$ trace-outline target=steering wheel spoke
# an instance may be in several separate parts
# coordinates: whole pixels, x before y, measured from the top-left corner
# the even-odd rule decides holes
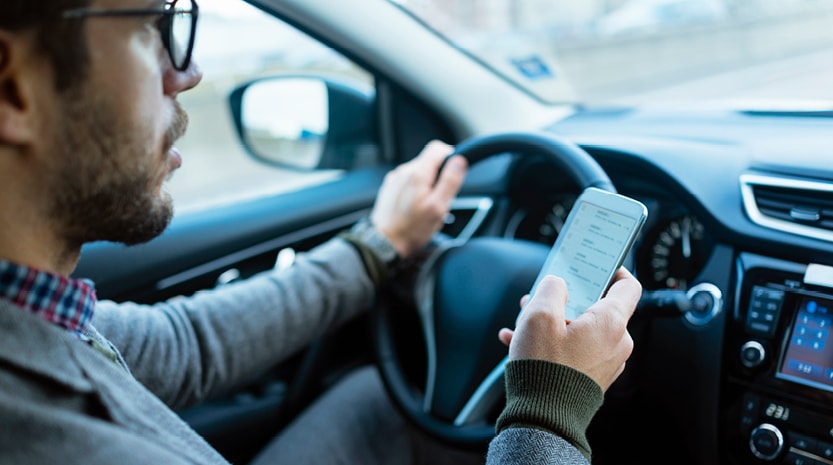
[[[498,403],[504,398],[505,393],[504,380],[503,376],[505,371],[505,367],[508,360],[508,356],[502,359],[477,388],[472,396],[455,419],[454,426],[463,426],[467,425],[487,422],[490,414]]]

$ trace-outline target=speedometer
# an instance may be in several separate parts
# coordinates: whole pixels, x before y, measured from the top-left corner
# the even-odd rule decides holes
[[[673,289],[686,290],[690,282],[699,274],[711,250],[711,242],[701,222],[691,215],[687,215],[672,218],[660,224],[649,233],[642,248],[637,270],[638,276],[645,289]]]

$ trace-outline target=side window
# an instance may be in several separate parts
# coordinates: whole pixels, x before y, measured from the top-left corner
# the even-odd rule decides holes
[[[178,97],[190,117],[188,132],[176,145],[183,155],[183,166],[167,185],[178,211],[198,209],[300,189],[333,180],[351,168],[376,161],[375,143],[366,136],[373,124],[367,121],[359,129],[350,113],[373,98],[373,77],[336,52],[274,17],[240,0],[200,0],[200,20],[194,57],[204,74],[202,84]],[[233,115],[234,101],[238,107],[237,119]]]

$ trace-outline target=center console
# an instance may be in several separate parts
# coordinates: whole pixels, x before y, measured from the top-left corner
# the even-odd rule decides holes
[[[735,463],[781,463],[797,465],[833,465],[833,267],[776,260],[756,255],[744,254],[738,258],[738,286],[724,350],[724,365],[727,374],[724,401],[726,449]]]

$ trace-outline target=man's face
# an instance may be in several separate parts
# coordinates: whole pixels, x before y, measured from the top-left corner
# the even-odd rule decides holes
[[[172,145],[185,131],[187,116],[175,100],[178,93],[196,85],[200,78],[199,71],[177,72],[170,63],[155,25],[158,15],[137,18],[111,17],[86,18],[86,42],[90,52],[89,78],[68,92],[58,95],[55,105],[56,120],[51,131],[48,187],[52,200],[47,213],[56,220],[64,238],[74,245],[101,240],[136,244],[152,239],[165,229],[173,214],[172,198],[162,188],[163,183],[182,162]],[[161,8],[162,1],[134,0],[101,0],[92,2],[94,7],[108,9]]]

